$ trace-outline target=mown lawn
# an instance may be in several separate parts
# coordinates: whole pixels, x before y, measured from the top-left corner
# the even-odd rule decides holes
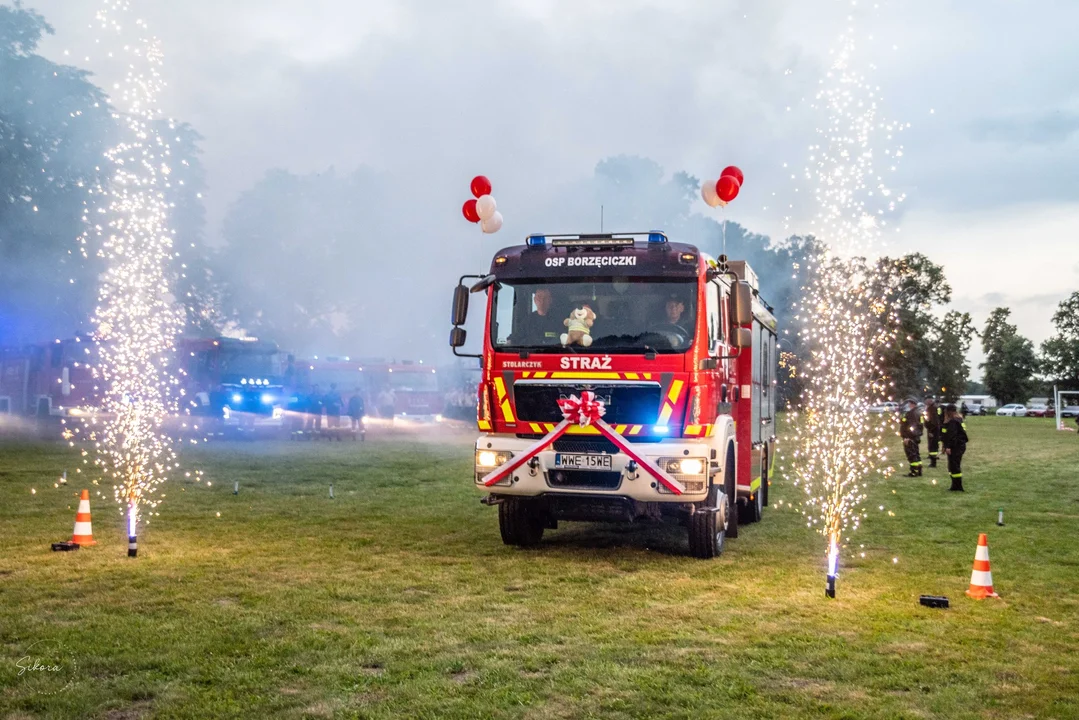
[[[769,508],[762,524],[746,528],[718,561],[687,558],[681,529],[564,525],[535,550],[506,549],[498,538],[496,510],[481,506],[471,485],[468,437],[423,445],[409,438],[373,439],[365,444],[223,443],[185,453],[185,464],[204,469],[211,484],[172,480],[159,516],[140,535],[140,557],[128,560],[122,521],[109,492],[92,502],[97,547],[52,554],[48,543],[70,536],[80,482],[53,489],[60,472],[79,463],[76,451],[57,445],[0,445],[0,718],[47,717],[693,718],[808,717],[847,718],[1079,718],[1079,438],[1036,419],[972,418],[963,495],[948,493],[945,468],[873,486],[870,517],[843,558],[837,600],[823,598],[823,543],[792,510]],[[989,532],[993,575],[1001,600],[976,602],[964,597],[978,534]],[[20,658],[40,652],[62,670],[19,672]],[[951,610],[920,608],[918,594],[947,594]],[[772,482],[773,500],[799,499],[781,477]],[[997,507],[1004,507],[1006,527],[996,527]]]

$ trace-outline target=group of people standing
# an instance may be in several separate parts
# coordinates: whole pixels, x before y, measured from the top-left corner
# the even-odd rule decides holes
[[[942,446],[945,453],[951,481],[950,491],[963,492],[961,463],[969,440],[963,416],[959,413],[954,404],[939,405],[934,397],[926,398],[924,412],[919,411],[915,398],[907,398],[904,404],[904,411],[901,415],[899,432],[910,469],[907,477],[921,477],[923,473],[920,445],[923,432],[927,435],[929,466],[935,469]]]
[[[323,415],[326,415],[326,430],[335,431],[341,429],[341,416],[347,413],[352,431],[362,431],[365,411],[362,390],[357,387],[346,402],[334,382],[327,393],[323,394],[318,385],[312,386],[310,390],[298,398],[298,410],[304,414],[304,431],[313,435],[321,432],[323,427]]]

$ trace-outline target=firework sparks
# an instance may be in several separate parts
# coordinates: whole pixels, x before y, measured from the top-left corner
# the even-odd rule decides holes
[[[178,463],[172,441],[163,425],[175,408],[174,391],[177,381],[169,366],[176,337],[183,327],[184,315],[172,293],[174,238],[169,226],[170,146],[155,129],[162,116],[156,105],[163,84],[160,72],[163,60],[159,41],[149,33],[143,21],[132,18],[129,0],[106,0],[96,14],[96,26],[108,46],[121,48],[127,69],[124,79],[117,84],[113,102],[124,139],[105,154],[109,172],[108,183],[91,189],[89,207],[94,207],[99,220],[90,224],[82,245],[95,247],[108,266],[101,279],[94,321],[100,357],[94,372],[104,388],[100,413],[91,417],[82,431],[96,452],[95,463],[113,480],[115,497],[128,521],[129,555],[133,556],[137,524],[146,510],[155,508],[164,496],[156,490]]]
[[[888,383],[882,370],[880,350],[893,342],[895,321],[894,311],[875,288],[873,266],[865,258],[880,248],[882,236],[888,226],[887,217],[904,198],[893,195],[878,167],[883,157],[892,171],[903,149],[890,147],[903,126],[880,120],[880,93],[854,65],[856,32],[852,20],[833,54],[833,64],[820,86],[814,108],[828,117],[811,147],[804,179],[814,187],[817,213],[812,223],[821,252],[810,268],[796,316],[806,353],[796,370],[804,381],[800,413],[791,413],[792,453],[783,460],[788,474],[805,495],[801,507],[808,526],[827,538],[828,595],[834,597],[839,550],[848,532],[856,530],[866,515],[863,508],[869,479],[876,474],[887,475],[885,432],[891,425],[888,413],[870,414],[870,407],[888,396]]]

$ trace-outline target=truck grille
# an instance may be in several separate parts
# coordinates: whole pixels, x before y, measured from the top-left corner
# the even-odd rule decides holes
[[[570,384],[560,385],[532,384],[519,382],[514,384],[514,396],[518,418],[523,422],[559,422],[563,419],[557,401],[575,395],[579,396],[586,389],[593,391],[606,405],[606,413],[603,419],[610,424],[630,424],[651,425],[657,422],[661,399],[659,383],[629,384]]]
[[[548,483],[551,487],[560,488],[605,489],[617,489],[620,485],[622,476],[621,472],[600,471],[565,470],[548,470]]]
[[[605,437],[594,439],[573,439],[564,436],[553,443],[553,449],[558,452],[575,453],[602,454],[617,454],[619,451],[615,445]]]

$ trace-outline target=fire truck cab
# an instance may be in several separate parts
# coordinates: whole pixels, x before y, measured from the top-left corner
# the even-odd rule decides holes
[[[93,341],[78,336],[74,338],[14,348],[0,348],[0,414],[31,415],[39,418],[81,416],[100,405],[100,394],[91,369],[98,356]]]
[[[289,398],[287,391],[294,371],[288,355],[280,351],[275,343],[249,339],[219,337],[182,339],[177,344],[179,364],[184,377],[184,396],[180,410],[195,423],[203,425],[207,432],[227,433],[279,432],[284,426],[284,414]]]
[[[747,263],[713,259],[692,245],[670,242],[664,232],[599,235],[529,236],[525,244],[498,250],[487,275],[463,277],[454,293],[450,344],[461,357],[470,294],[486,293],[481,380],[478,389],[478,429],[473,480],[489,505],[498,505],[501,536],[506,545],[538,544],[545,529],[556,527],[557,521],[677,521],[687,528],[691,555],[708,559],[722,552],[726,539],[737,537],[740,524],[759,520],[767,501],[769,477],[775,450],[776,319],[760,295],[757,277]],[[593,425],[574,424],[546,445],[565,418],[559,402],[579,397],[587,390],[603,405],[603,421],[616,435],[613,441]],[[516,466],[528,454],[527,462],[498,479],[500,466]]]

